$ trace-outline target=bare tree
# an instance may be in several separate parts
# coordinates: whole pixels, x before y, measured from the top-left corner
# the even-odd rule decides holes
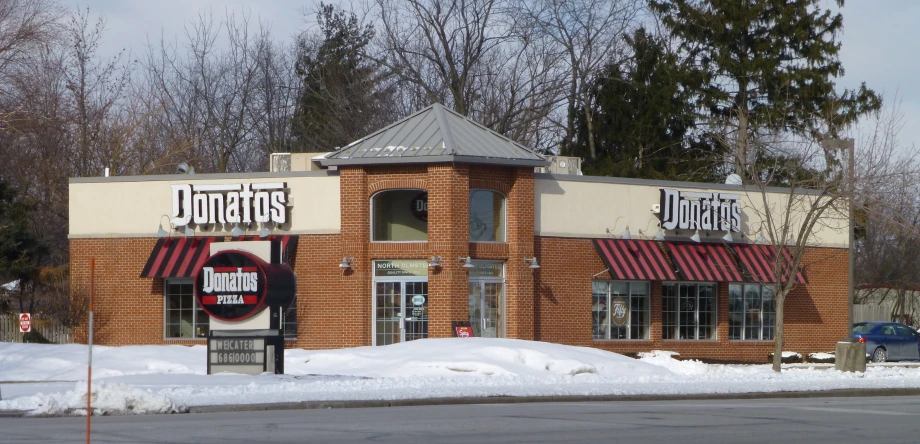
[[[21,66],[45,46],[53,42],[58,36],[60,28],[58,21],[62,15],[62,10],[55,0],[5,0],[0,3],[0,101],[9,93],[8,88],[11,75],[20,70]],[[0,130],[4,129],[8,121],[21,109],[8,101],[0,111]]]
[[[857,146],[855,176],[848,173],[847,163],[840,161],[849,153],[828,150],[832,145],[819,140],[798,136],[793,132],[783,133],[769,132],[762,129],[757,131],[758,137],[748,140],[748,144],[768,156],[744,165],[750,176],[746,193],[752,205],[750,211],[761,223],[759,230],[763,234],[770,253],[772,285],[774,289],[776,312],[773,369],[779,372],[783,348],[784,312],[786,298],[798,285],[797,273],[813,265],[817,259],[809,254],[812,248],[821,246],[829,232],[841,235],[847,232],[849,224],[849,205],[854,205],[854,190],[872,190],[881,188],[895,177],[915,171],[916,154],[897,151],[896,145],[882,140],[870,141]]]
[[[532,1],[528,0],[517,0],[514,9],[525,28],[536,30],[536,36],[551,43],[554,53],[558,53],[558,68],[565,83],[565,124],[560,149],[563,153],[570,152],[576,133],[576,113],[582,113],[587,127],[589,153],[591,160],[596,157],[594,107],[592,89],[597,78],[607,64],[620,62],[628,56],[624,36],[628,34],[636,22],[645,3],[638,0],[571,0],[567,1],[547,0]]]

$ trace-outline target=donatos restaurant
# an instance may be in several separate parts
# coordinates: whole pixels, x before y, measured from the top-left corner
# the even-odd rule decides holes
[[[664,349],[710,360],[764,362],[773,348],[775,307],[770,267],[778,251],[761,240],[764,205],[783,206],[784,189],[767,196],[741,185],[669,182],[543,173],[553,161],[436,104],[331,153],[275,157],[286,162],[282,172],[76,178],[69,183],[72,290],[76,297],[89,291],[91,258],[95,259],[95,342],[107,345],[150,344],[203,344],[214,323],[194,299],[194,281],[207,257],[223,249],[266,249],[274,262],[290,265],[296,275],[296,301],[284,310],[283,329],[289,347],[316,349],[390,344],[412,340],[455,336],[461,324],[472,336],[526,339],[600,348],[622,353]],[[845,217],[820,222],[796,277],[798,284],[785,302],[785,348],[803,353],[829,351],[847,332],[847,227]],[[245,302],[226,297],[226,304]]]

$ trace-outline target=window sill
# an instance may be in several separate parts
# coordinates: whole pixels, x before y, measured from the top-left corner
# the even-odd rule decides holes
[[[662,339],[662,342],[675,343],[718,343],[720,342],[718,338],[714,338],[712,339]]]
[[[424,244],[429,242],[427,240],[415,241],[384,241],[372,240],[371,243],[374,244]]]
[[[739,344],[774,344],[776,340],[770,340],[752,339],[748,340],[744,339],[730,339],[728,343]]]
[[[606,343],[616,342],[617,343],[651,343],[654,341],[650,339],[593,339],[593,342]]]

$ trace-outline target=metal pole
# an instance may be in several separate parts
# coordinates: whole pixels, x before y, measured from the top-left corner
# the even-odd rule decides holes
[[[87,412],[86,435],[86,443],[89,444],[91,441],[91,421],[92,411],[91,407],[92,383],[92,356],[93,334],[93,316],[94,308],[93,304],[94,290],[94,280],[95,258],[91,258],[90,269],[90,283],[89,306],[88,329],[88,367],[87,390]]]
[[[845,139],[849,153],[849,207],[848,224],[849,228],[848,239],[848,330],[848,338],[852,338],[853,330],[853,308],[855,301],[855,281],[854,283],[855,258],[854,250],[855,240],[855,143],[854,139]]]

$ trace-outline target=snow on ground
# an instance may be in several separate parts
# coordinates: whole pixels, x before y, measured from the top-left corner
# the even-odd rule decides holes
[[[901,367],[870,367],[866,373],[844,373],[822,366],[789,368],[778,375],[767,365],[716,365],[671,359],[671,352],[650,352],[638,360],[596,349],[511,339],[453,338],[421,340],[387,346],[314,351],[286,350],[285,375],[206,374],[206,346],[168,346],[94,347],[93,366],[93,406],[99,414],[133,414],[183,412],[190,406],[206,405],[339,400],[378,400],[450,397],[605,395],[664,395],[822,390],[849,388],[920,388],[920,369]],[[36,415],[76,414],[85,416],[87,346],[0,343],[0,410],[27,410]]]

